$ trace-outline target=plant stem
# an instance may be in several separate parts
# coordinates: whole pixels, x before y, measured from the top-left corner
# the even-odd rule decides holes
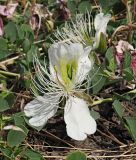
[[[92,101],[94,102],[90,105],[93,106],[107,102],[112,102],[113,100],[113,98],[107,98],[105,99],[101,99],[96,101]]]
[[[4,71],[0,70],[0,74],[4,74],[4,75],[17,77],[19,78],[20,76],[20,74],[9,72],[8,71]]]
[[[1,112],[0,115],[0,130],[1,132],[3,127],[2,123],[3,117]]]
[[[102,98],[96,101],[92,101],[94,100],[87,94],[83,92],[74,92],[74,95],[79,98],[83,99],[87,102],[88,102],[91,107],[102,103],[111,102],[113,101],[113,98],[108,98],[102,99]]]

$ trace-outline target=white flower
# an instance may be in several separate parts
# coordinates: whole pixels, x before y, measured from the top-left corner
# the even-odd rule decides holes
[[[94,46],[98,46],[96,45],[99,44],[101,32],[102,33],[105,35],[106,35],[106,31],[107,25],[111,17],[111,15],[109,14],[105,15],[102,13],[98,14],[97,14],[94,21],[94,25],[96,33],[95,34],[95,42]]]
[[[44,96],[38,96],[32,101],[25,106],[24,111],[26,116],[30,118],[29,123],[33,126],[39,127],[43,127],[46,123],[48,119],[52,117],[56,112],[59,106],[60,101],[65,97],[66,99],[66,103],[64,111],[64,117],[67,127],[67,135],[76,140],[84,140],[87,136],[87,134],[93,134],[96,130],[96,124],[95,120],[91,116],[88,107],[87,103],[82,99],[75,97],[73,93],[80,91],[80,87],[85,85],[86,82],[84,81],[87,77],[88,73],[92,68],[93,64],[93,60],[88,58],[88,54],[90,53],[90,47],[84,48],[82,44],[76,43],[67,44],[65,43],[58,43],[52,45],[49,49],[48,54],[49,52],[49,73],[46,66],[40,64],[39,60],[35,57],[35,64],[36,76],[39,82],[33,79],[33,82],[35,86],[40,92],[44,94]]]
[[[100,13],[96,15],[94,21],[91,13],[87,12],[86,15],[80,14],[79,13],[76,17],[75,23],[72,19],[70,24],[66,22],[65,25],[65,27],[60,30],[58,29],[56,33],[53,35],[55,36],[57,40],[55,41],[63,41],[69,43],[73,42],[74,43],[81,43],[85,46],[93,46],[91,47],[95,48],[95,46],[100,37],[100,33],[106,34],[107,23],[108,23],[111,17],[109,14],[105,15],[102,13]],[[54,41],[52,38],[51,40],[54,42]]]

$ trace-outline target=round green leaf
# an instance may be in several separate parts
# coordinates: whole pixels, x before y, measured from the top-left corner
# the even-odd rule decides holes
[[[40,153],[38,153],[32,150],[28,149],[27,149],[24,154],[25,156],[29,158],[29,160],[43,160],[42,155],[41,157]]]
[[[121,119],[123,116],[124,111],[122,106],[120,102],[118,101],[120,100],[115,100],[112,105],[113,105],[113,107],[116,112]]]
[[[7,111],[5,110],[10,109],[8,102],[2,97],[0,97],[0,112]]]
[[[76,14],[77,7],[76,9],[76,3],[73,1],[71,1],[69,0],[67,3],[68,8],[70,9],[71,13]]]
[[[84,14],[84,12],[85,14],[88,9],[88,11],[91,10],[91,3],[88,1],[83,1],[79,4],[78,8],[80,12]]]
[[[72,153],[71,153],[67,156],[66,160],[87,160],[86,156],[83,152],[77,151]]]
[[[6,39],[2,38],[0,38],[0,50],[7,50],[7,44]]]
[[[31,45],[29,40],[26,38],[23,43],[23,48],[26,53],[30,48]]]
[[[18,35],[17,32],[17,28],[14,22],[10,22],[5,26],[5,30],[6,38],[10,38],[9,39],[12,43],[16,41]]]
[[[10,130],[8,133],[7,140],[8,145],[12,147],[16,146],[22,143],[24,140],[26,136],[27,135],[23,132],[14,130]]]
[[[100,118],[100,114],[98,112],[91,110],[90,113],[92,117],[96,120]]]

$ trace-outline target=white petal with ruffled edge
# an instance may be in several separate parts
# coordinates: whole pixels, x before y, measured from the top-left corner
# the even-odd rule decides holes
[[[29,120],[30,125],[37,127],[44,126],[49,118],[50,118],[57,112],[59,100],[59,97],[55,97],[55,94],[54,96],[52,95],[53,96],[49,98],[49,96],[42,96],[44,97],[39,96],[35,99],[27,104],[24,108],[25,115],[28,117],[32,117]]]
[[[93,45],[94,50],[99,44],[101,32],[102,33],[106,36],[106,31],[107,25],[111,17],[111,15],[110,14],[104,15],[104,13],[100,13],[96,15],[94,22],[94,26],[96,31],[95,36],[95,41]]]
[[[85,79],[89,72],[92,68],[94,63],[94,61],[92,57],[89,58],[88,56],[91,50],[91,47],[86,47],[84,50],[84,54],[79,58],[78,65],[77,74],[75,80],[77,82],[74,82],[78,84],[81,83],[84,79],[85,81]]]
[[[95,120],[91,117],[89,109],[87,103],[82,99],[78,99],[80,98],[70,96],[66,103],[65,107],[64,118],[66,125],[67,132],[68,136],[76,140],[77,140],[81,141],[86,139],[87,137],[87,135],[94,134],[96,131],[96,124]]]
[[[96,34],[97,36],[98,32],[102,32],[102,33],[106,34],[106,31],[107,25],[111,17],[111,15],[110,14],[104,15],[104,13],[99,13],[101,14],[97,14],[94,21],[95,31],[96,29]]]

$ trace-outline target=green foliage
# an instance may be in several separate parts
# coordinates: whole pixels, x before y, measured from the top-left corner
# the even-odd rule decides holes
[[[25,156],[30,160],[44,160],[40,153],[34,151],[29,149],[28,149],[24,152],[24,156]]]
[[[135,142],[136,140],[136,117],[125,117],[126,123],[127,126],[126,126],[128,129],[134,140]]]
[[[76,13],[79,12],[83,14],[87,13],[85,12],[87,11],[91,11],[91,4],[89,0],[83,0],[79,1],[73,0],[69,0],[67,4],[69,9],[70,9],[71,12],[74,17]]]
[[[8,47],[6,39],[2,38],[0,38],[0,49],[3,50],[7,50]]]
[[[76,14],[77,10],[77,7],[75,2],[70,0],[69,0],[67,4],[69,9],[70,9],[70,10],[72,14]]]
[[[115,100],[113,104],[113,107],[120,118],[124,117],[123,116],[123,113],[124,111],[120,102],[118,101],[120,100]]]
[[[20,112],[13,115],[13,117],[14,121],[16,126],[25,125],[24,114],[23,112]]]
[[[0,147],[0,150],[2,154],[6,157],[10,159],[12,154],[13,153],[11,149],[7,147],[8,148]],[[4,160],[5,160],[5,159],[4,158]]]
[[[98,112],[91,110],[90,113],[92,117],[96,120],[100,118],[100,114]]]
[[[41,154],[31,149],[29,149],[25,147],[16,147],[12,148],[8,147],[0,146],[0,150],[3,155],[4,156],[0,158],[4,158],[1,160],[7,160],[11,159],[13,160],[18,158],[19,157],[23,160],[44,160]]]
[[[9,55],[8,47],[7,40],[4,38],[0,38],[0,59],[2,59],[6,57],[8,55]]]
[[[120,119],[131,135],[134,140],[135,142],[136,140],[136,117],[128,117],[124,116],[124,110],[120,102],[118,101],[120,100],[115,100],[113,104],[113,107]]]
[[[106,59],[108,64],[106,65],[108,65],[107,68],[109,70],[113,72],[115,72],[115,70],[117,67],[115,61],[114,53],[114,49],[115,48],[111,47],[109,49],[108,47],[105,57]]]
[[[75,152],[73,152],[68,155],[66,159],[67,160],[87,160],[86,156],[83,152],[77,151]]]
[[[8,102],[2,97],[0,97],[0,112],[7,111],[5,110],[10,109]]]
[[[91,80],[90,82],[92,85],[93,94],[97,94],[102,88],[105,84],[106,80],[107,79],[103,76],[102,72],[103,74],[102,68],[96,65],[94,65],[94,69],[90,71],[89,76],[90,74]]]
[[[11,130],[8,132],[7,139],[7,141],[8,145],[12,147],[17,146],[20,144],[22,143],[20,142],[23,142],[27,135],[26,136],[25,132],[21,131]],[[21,127],[26,128],[24,126]]]
[[[9,22],[5,27],[5,32],[6,38],[8,38],[12,43],[16,41],[18,37],[16,24],[13,22]]]
[[[90,11],[91,9],[91,5],[89,1],[87,0],[83,1],[83,0],[79,3],[78,7],[79,11],[84,14],[87,10]]]
[[[31,45],[31,47],[26,54],[27,54],[26,57],[27,55],[27,59],[28,63],[33,62],[33,60],[34,56],[38,53],[38,49],[35,45]]]
[[[115,14],[116,14],[124,9],[125,7],[121,0],[111,0],[113,1],[109,0],[99,0],[99,2],[102,8],[105,12],[111,11]]]
[[[128,53],[126,52],[125,54],[123,68],[124,78],[128,81],[132,81],[134,78],[132,71],[130,68],[131,61],[131,57],[130,53]]]

